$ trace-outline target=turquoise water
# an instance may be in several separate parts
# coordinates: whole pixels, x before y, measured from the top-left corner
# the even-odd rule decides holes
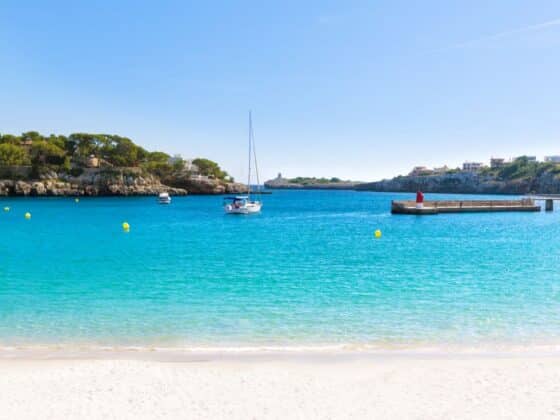
[[[309,191],[278,191],[264,198],[263,214],[255,216],[225,216],[221,210],[222,197],[207,196],[175,198],[171,206],[156,205],[155,198],[83,198],[78,204],[67,198],[1,199],[0,208],[11,206],[11,212],[0,212],[0,346],[63,343],[110,345],[212,346],[330,344],[399,344],[560,343],[560,212],[440,215],[428,217],[390,215],[390,200],[413,196],[404,194]],[[132,231],[124,234],[120,224],[128,220]],[[382,239],[374,239],[374,230],[382,229]],[[23,219],[26,211],[32,212],[32,220]]]

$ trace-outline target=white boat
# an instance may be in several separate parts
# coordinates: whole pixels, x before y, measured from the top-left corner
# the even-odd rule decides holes
[[[257,213],[261,211],[262,203],[258,201],[250,201],[249,196],[237,196],[233,197],[225,197],[225,209],[226,213],[231,214],[248,214]]]
[[[257,186],[260,186],[254,139],[251,112],[249,114],[249,161],[248,166],[247,195],[245,196],[226,197],[224,200],[224,209],[226,214],[243,215],[260,213],[263,203],[260,201],[255,201],[251,199],[251,164],[254,158]]]
[[[159,204],[169,204],[171,203],[171,199],[170,195],[166,192],[164,192],[159,194],[158,199]]]

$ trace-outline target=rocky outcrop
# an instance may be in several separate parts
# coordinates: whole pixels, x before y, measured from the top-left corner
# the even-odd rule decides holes
[[[25,181],[9,179],[0,181],[0,196],[145,196],[156,195],[163,192],[167,192],[174,196],[190,194],[233,194],[246,192],[246,185],[214,179],[202,176],[191,176],[187,174],[175,174],[166,178],[163,183],[157,176],[147,173],[140,168],[102,169],[89,168],[84,170],[79,176],[72,176],[68,174],[58,174],[52,171],[45,172],[37,180]]]
[[[235,194],[246,193],[247,191],[246,185],[238,183],[224,181],[203,176],[191,176],[187,174],[182,174],[163,179],[165,183],[174,187],[187,190],[191,194],[202,194],[206,195],[213,194]]]
[[[116,170],[107,171],[101,170],[86,170],[79,176],[75,177],[64,174],[49,173],[43,174],[39,180],[30,181],[0,180],[0,195],[7,196],[101,196],[157,195],[162,192],[168,192],[173,195],[187,195],[187,190],[180,188],[174,188],[161,183],[156,176],[133,170],[120,171]]]
[[[439,193],[497,194],[526,194],[530,193],[551,194],[560,194],[560,179],[555,173],[545,172],[537,176],[518,179],[506,180],[490,176],[481,175],[476,173],[459,172],[459,173],[425,176],[402,176],[387,180],[357,185],[354,189],[364,191],[397,192],[413,192],[420,190],[424,192]]]

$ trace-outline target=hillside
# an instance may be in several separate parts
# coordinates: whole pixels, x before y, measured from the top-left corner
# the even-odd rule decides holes
[[[499,168],[484,168],[477,172],[467,172],[452,170],[444,174],[434,175],[400,176],[391,179],[357,185],[355,190],[368,191],[401,192],[413,192],[419,190],[436,193],[469,193],[492,194],[525,194],[529,193],[560,194],[560,165],[555,163],[530,162],[527,158],[521,157]]]
[[[209,194],[217,194],[228,192],[243,191],[243,187],[235,183],[216,163],[204,158],[198,158],[188,162],[159,151],[150,152],[134,143],[131,139],[117,135],[101,134],[75,133],[68,136],[56,135],[44,136],[34,130],[18,136],[9,134],[0,135],[0,195],[151,195],[167,191],[175,195],[185,195],[188,191],[184,186],[189,185],[194,193]]]

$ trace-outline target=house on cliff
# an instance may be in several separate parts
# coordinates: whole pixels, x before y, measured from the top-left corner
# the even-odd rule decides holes
[[[480,170],[484,167],[484,164],[480,162],[475,162],[465,161],[462,166],[462,170],[465,172],[476,172]]]

